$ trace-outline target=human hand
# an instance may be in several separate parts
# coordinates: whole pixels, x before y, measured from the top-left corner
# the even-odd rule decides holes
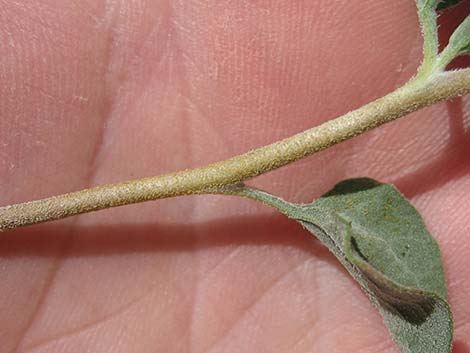
[[[221,160],[312,127],[381,96],[407,81],[414,73],[421,57],[419,30],[413,1],[252,1],[226,2],[58,1],[3,2],[0,13],[1,73],[0,172],[2,205],[44,197],[106,183],[160,174]],[[247,200],[218,196],[192,196],[123,207],[2,233],[0,239],[0,352],[251,352],[340,353],[397,352],[378,313],[328,251],[297,225],[271,210]],[[467,353],[470,322],[470,256],[467,194],[470,188],[468,153],[469,100],[465,98],[433,106],[297,163],[249,182],[292,201],[309,201],[331,188],[339,180],[360,175],[395,183],[420,210],[430,230],[441,246],[456,327],[455,353]],[[463,18],[469,7],[467,2],[447,13],[441,29],[448,28],[452,18]]]

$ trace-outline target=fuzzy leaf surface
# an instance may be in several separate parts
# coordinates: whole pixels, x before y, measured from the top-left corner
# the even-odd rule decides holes
[[[417,5],[419,10],[427,9],[432,10],[443,10],[456,5],[462,1],[463,0],[416,0]]]
[[[427,230],[421,217],[417,211],[396,188],[388,184],[382,184],[370,179],[363,178],[346,180],[338,184],[329,192],[311,204],[293,204],[261,191],[251,189],[237,193],[258,200],[277,208],[283,213],[299,222],[309,231],[322,241],[339,260],[365,291],[382,316],[395,342],[403,353],[449,353],[451,350],[453,331],[452,315],[447,302],[447,291],[440,253],[438,245]]]
[[[463,0],[445,0],[440,2],[437,7],[437,10],[443,10],[456,5],[462,1]]]
[[[441,1],[437,6],[437,10],[444,10],[448,8],[456,5],[461,2],[463,1],[461,0],[444,0],[446,1]]]
[[[451,36],[449,40],[448,46],[450,50],[458,55],[470,54],[470,16],[467,17],[457,28]]]

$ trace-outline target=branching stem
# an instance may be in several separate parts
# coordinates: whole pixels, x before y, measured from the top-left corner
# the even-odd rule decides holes
[[[202,167],[159,176],[102,186],[35,201],[12,205],[0,208],[0,230],[13,228],[67,217],[87,212],[134,203],[182,195],[201,194],[207,190],[237,183],[281,167],[358,135],[424,107],[449,98],[465,94],[470,92],[470,69],[433,74],[425,80],[415,79],[393,92],[358,109],[310,129],[269,145],[217,163]]]

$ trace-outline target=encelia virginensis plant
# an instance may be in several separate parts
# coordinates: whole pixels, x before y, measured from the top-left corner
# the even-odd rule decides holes
[[[301,159],[432,104],[470,92],[470,69],[447,70],[448,65],[457,57],[470,54],[470,16],[466,17],[456,28],[444,48],[439,48],[437,19],[439,12],[457,4],[461,1],[417,0],[416,5],[423,38],[423,59],[415,75],[405,84],[387,95],[335,119],[271,144],[211,165],[160,176],[102,186],[39,200],[0,207],[0,230],[12,229],[41,222],[46,222],[93,211],[145,201],[192,194],[215,194],[246,197],[272,207],[298,222],[321,241],[336,257],[362,288],[378,310],[398,347],[404,353],[451,352],[453,340],[453,322],[439,247],[428,231],[419,213],[394,186],[365,177],[345,180],[335,185],[330,191],[311,203],[291,203],[260,189],[246,185],[245,181]],[[14,237],[14,234],[4,233],[1,237]]]

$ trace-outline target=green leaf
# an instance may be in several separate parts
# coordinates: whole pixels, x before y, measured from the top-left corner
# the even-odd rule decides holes
[[[443,10],[456,5],[462,1],[463,0],[416,0],[417,4],[419,10],[427,9],[434,10]]]
[[[437,66],[440,69],[444,69],[452,60],[461,55],[466,55],[470,54],[470,16],[468,16],[457,28],[453,33],[450,38],[448,44],[438,57]]]
[[[449,40],[448,47],[459,55],[470,54],[470,16],[468,16],[456,29],[451,36]]]
[[[320,239],[340,261],[366,292],[382,316],[393,338],[403,353],[447,353],[451,350],[453,330],[452,314],[447,303],[447,292],[442,264],[438,246],[427,230],[420,215],[398,190],[391,185],[379,183],[369,178],[347,180],[338,184],[329,192],[311,204],[292,204],[262,191],[242,187],[227,193],[249,197],[261,201],[278,209],[285,214],[301,223],[305,228]]]
[[[443,10],[456,5],[462,1],[463,0],[444,0],[446,1],[441,1],[437,7],[437,10]]]

